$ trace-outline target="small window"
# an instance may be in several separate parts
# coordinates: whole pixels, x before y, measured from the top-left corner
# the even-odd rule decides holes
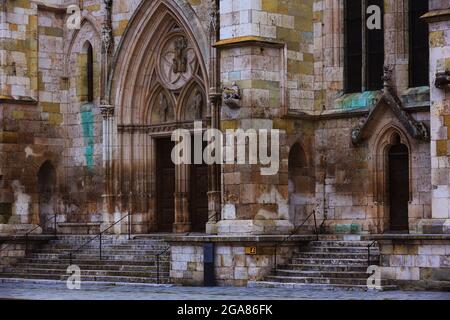
[[[86,78],[87,92],[87,98],[88,102],[93,102],[94,100],[94,72],[93,67],[94,63],[93,54],[93,50],[92,46],[89,42],[87,48],[87,61],[86,72],[87,80]]]
[[[420,0],[409,0],[409,76],[409,87],[429,86],[429,38],[428,27],[427,23],[420,18],[423,15],[428,12],[428,1]]]

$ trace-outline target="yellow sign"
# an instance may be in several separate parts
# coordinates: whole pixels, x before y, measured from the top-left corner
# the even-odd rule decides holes
[[[257,248],[255,247],[246,247],[245,251],[247,255],[256,255],[257,253]]]

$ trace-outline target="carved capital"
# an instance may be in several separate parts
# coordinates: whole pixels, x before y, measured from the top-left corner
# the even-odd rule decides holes
[[[101,113],[104,119],[106,120],[110,118],[114,117],[115,112],[115,108],[113,106],[109,105],[103,105],[101,106],[100,107]]]
[[[210,88],[209,98],[211,103],[213,104],[217,104],[221,102],[222,98],[222,93],[217,91],[216,88]]]

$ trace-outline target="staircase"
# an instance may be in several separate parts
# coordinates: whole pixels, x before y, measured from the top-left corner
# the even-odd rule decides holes
[[[166,251],[169,247],[166,243],[156,238],[133,240],[128,240],[124,237],[112,236],[102,236],[102,260],[99,259],[99,240],[94,240],[83,249],[72,256],[72,264],[81,267],[81,281],[112,283],[136,283],[165,284],[169,283],[170,259],[170,250]],[[0,274],[0,278],[59,280],[67,280],[70,275],[66,272],[70,262],[68,253],[78,248],[94,236],[61,236],[38,249],[29,252],[27,256],[11,267],[6,267]],[[157,269],[157,260],[156,255],[164,252],[159,258],[159,280]]]
[[[282,287],[305,288],[325,288],[358,289],[367,290],[367,280],[370,275],[367,273],[368,265],[368,246],[372,243],[361,241],[314,241],[301,248],[300,253],[295,254],[289,264],[278,266],[277,270],[271,275],[266,277],[263,281],[251,282],[247,285],[250,287]],[[376,246],[371,248],[370,265],[379,265],[379,248]],[[383,281],[381,290],[388,290],[396,288]]]

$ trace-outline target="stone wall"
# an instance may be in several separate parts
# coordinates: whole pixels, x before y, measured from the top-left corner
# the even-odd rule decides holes
[[[448,239],[422,240],[418,238],[417,240],[383,240],[379,241],[381,257],[382,275],[382,279],[395,280],[395,283],[404,288],[423,289],[446,290],[450,290],[450,246]]]
[[[245,286],[248,281],[256,281],[261,280],[273,270],[275,258],[274,254],[275,250],[275,243],[235,241],[236,242],[215,242],[215,278],[218,286]],[[202,242],[190,243],[186,242],[182,243],[174,242],[171,245],[171,267],[170,276],[173,283],[178,284],[199,286],[203,285],[204,275],[204,250]],[[277,257],[277,264],[286,263],[300,246],[289,242],[278,246]],[[246,254],[246,247],[256,247],[256,254]]]

